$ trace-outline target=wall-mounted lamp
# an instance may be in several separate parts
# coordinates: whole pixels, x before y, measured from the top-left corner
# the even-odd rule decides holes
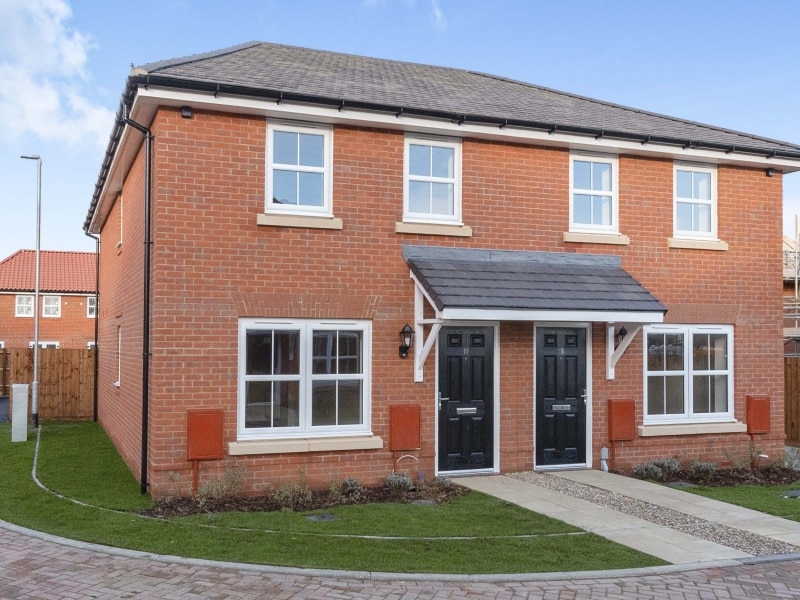
[[[405,359],[408,355],[410,349],[413,344],[414,335],[414,331],[407,322],[399,333],[401,341],[399,348],[399,357]]]
[[[628,333],[627,329],[624,326],[620,328],[620,329],[615,335],[616,340],[617,342],[617,346],[620,344],[627,334]]]
[[[766,171],[766,176],[769,177],[774,177],[774,176],[776,173],[776,169],[774,168],[767,168]]]
[[[193,111],[192,112],[192,107],[186,105],[181,107],[181,115],[182,117],[187,119],[192,117]]]

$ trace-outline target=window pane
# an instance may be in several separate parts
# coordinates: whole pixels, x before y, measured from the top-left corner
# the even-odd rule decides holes
[[[676,184],[677,188],[676,193],[677,197],[690,199],[693,198],[692,193],[692,174],[690,171],[678,170],[676,174]]]
[[[665,414],[664,397],[665,377],[661,376],[649,376],[647,381],[648,385],[647,400],[647,415],[661,415]]]
[[[716,375],[711,377],[710,392],[710,402],[711,400],[710,412],[723,413],[728,411],[728,376],[724,375]]]
[[[272,426],[272,404],[271,400],[272,382],[266,381],[259,381],[255,382],[251,381],[246,383],[245,412],[245,428],[260,427],[268,427]]]
[[[274,334],[274,344],[275,348],[274,357],[274,368],[273,373],[276,375],[299,374],[299,331],[276,331]]]
[[[299,426],[299,381],[276,381],[274,386],[273,427],[295,427]]]
[[[431,176],[431,147],[415,144],[409,144],[409,174],[419,176]]]
[[[710,376],[693,376],[693,404],[692,409],[695,414],[703,414],[711,412],[709,408],[709,394]]]
[[[297,191],[298,183],[297,179],[298,173],[293,171],[273,170],[273,203],[280,204],[297,205]]]
[[[577,194],[574,196],[573,219],[575,223],[586,224],[591,224],[591,196],[581,194]]]
[[[329,380],[312,382],[312,425],[317,426],[336,425],[336,382]]]
[[[361,411],[362,404],[361,400],[362,396],[362,382],[357,380],[347,380],[339,382],[338,391],[338,425],[354,425],[363,423]]]
[[[704,334],[695,334],[693,337],[693,368],[696,370],[709,370],[709,360],[708,335]]]
[[[706,204],[697,204],[695,207],[695,231],[707,233],[711,231],[711,206]]]
[[[272,374],[271,370],[272,354],[272,331],[257,332],[248,330],[246,340],[246,375],[268,375]]]
[[[665,378],[666,410],[666,414],[685,414],[684,393],[684,376],[669,376]]]
[[[575,189],[579,189],[586,190],[591,189],[591,163],[586,161],[573,161],[573,185]]]
[[[312,370],[313,374],[336,374],[335,354],[336,348],[336,331],[315,331],[313,335],[313,361]]]
[[[611,178],[611,164],[596,162],[592,164],[592,189],[598,191],[612,191]]]
[[[432,174],[434,177],[449,178],[454,178],[454,148],[434,147],[432,149]]]
[[[611,225],[611,197],[607,196],[593,196],[593,209],[592,220],[593,224]]]
[[[324,136],[316,134],[299,134],[299,164],[303,166],[318,167],[324,167]]]
[[[665,357],[666,352],[663,334],[648,334],[647,339],[647,371],[664,371]]]
[[[728,377],[725,375],[699,375],[693,377],[693,412],[699,414],[723,413],[728,411]]]
[[[448,215],[453,215],[454,208],[453,185],[449,184],[433,183],[431,186],[431,214]]]
[[[665,355],[666,357],[665,370],[670,371],[684,371],[684,340],[682,334],[669,334],[665,336]]]
[[[298,165],[298,134],[296,133],[281,131],[274,131],[273,138],[273,164]]]
[[[419,213],[430,214],[430,194],[431,188],[429,183],[412,181],[409,184],[409,211],[413,213]]]
[[[728,366],[727,347],[728,347],[726,334],[712,334],[708,336],[709,338],[709,349],[710,354],[709,363],[709,368],[715,370],[727,370]]]
[[[689,203],[678,202],[676,209],[677,229],[681,231],[693,231],[693,204]]]
[[[693,174],[693,199],[710,200],[711,198],[711,176],[709,173],[695,172]]]
[[[324,186],[324,177],[322,173],[308,173],[302,172],[298,174],[299,178],[299,204],[303,206],[323,206],[324,200],[324,196],[323,192]]]
[[[339,354],[338,358],[339,362],[338,369],[338,374],[359,374],[362,372],[361,365],[361,332],[353,331],[339,331]]]

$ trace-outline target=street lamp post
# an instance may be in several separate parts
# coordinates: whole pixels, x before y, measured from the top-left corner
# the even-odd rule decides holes
[[[32,401],[32,422],[34,428],[38,428],[39,372],[38,366],[39,350],[39,320],[40,286],[40,240],[41,218],[41,173],[42,161],[40,155],[22,155],[21,159],[35,160],[37,163],[37,196],[36,219],[35,275],[34,298],[34,357],[32,391],[31,395]]]

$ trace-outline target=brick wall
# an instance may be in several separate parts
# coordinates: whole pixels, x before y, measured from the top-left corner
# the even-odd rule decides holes
[[[61,317],[42,317],[42,300],[40,296],[39,340],[44,341],[59,342],[59,348],[86,349],[87,343],[94,340],[94,329],[95,323],[93,318],[87,318],[87,295],[49,294],[61,296]],[[0,339],[6,348],[27,348],[34,339],[34,319],[30,317],[15,317],[16,294],[2,293],[0,297]]]
[[[333,297],[351,297],[355,313],[369,305],[372,317],[372,432],[385,440],[385,450],[251,456],[243,458],[250,492],[301,478],[316,486],[351,475],[372,484],[397,467],[435,473],[435,363],[433,352],[425,366],[425,382],[413,383],[413,361],[397,359],[398,330],[413,319],[413,285],[402,257],[402,244],[613,254],[621,256],[623,267],[678,314],[697,314],[701,307],[736,306],[724,314],[735,314],[735,415],[744,421],[744,394],[763,393],[782,399],[781,320],[781,178],[767,178],[761,169],[718,168],[720,235],[730,246],[727,252],[668,248],[672,232],[672,161],[620,156],[620,231],[631,238],[630,246],[565,243],[562,235],[568,229],[569,155],[565,150],[468,140],[462,142],[463,221],[474,230],[471,239],[394,233],[403,211],[403,133],[348,127],[334,127],[333,210],[345,222],[342,231],[256,225],[256,216],[264,211],[266,122],[263,118],[196,111],[192,119],[182,119],[176,109],[161,109],[151,127],[155,133],[149,477],[155,495],[186,492],[191,486],[191,465],[186,459],[186,410],[194,407],[223,408],[225,444],[236,439],[237,323],[242,307],[252,301],[263,317],[285,315],[289,297],[323,305]],[[130,466],[138,476],[141,417],[142,233],[143,158],[140,153],[124,185],[123,248],[114,248],[119,228],[119,201],[102,230],[101,289],[100,418]],[[500,328],[500,465],[505,472],[533,466],[533,323],[501,323]],[[592,456],[607,443],[606,399],[627,397],[636,400],[638,424],[642,422],[642,351],[640,335],[619,362],[616,380],[605,381],[605,330],[600,323],[592,328],[593,405]],[[747,450],[747,435],[648,438],[616,445],[616,459],[621,466],[680,451],[713,461],[725,447]],[[421,449],[413,454],[420,466],[395,463],[401,457],[388,450],[390,404],[420,404],[422,411]],[[773,403],[773,432],[756,440],[773,456],[782,445],[782,402]],[[201,479],[218,476],[226,469],[224,460],[201,465]],[[122,377],[117,388],[116,331],[122,326]]]

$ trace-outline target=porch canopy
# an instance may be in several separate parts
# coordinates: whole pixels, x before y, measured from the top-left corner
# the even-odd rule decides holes
[[[609,328],[609,378],[613,378],[613,366],[643,324],[662,322],[666,307],[621,267],[621,257],[615,256],[542,252],[471,249],[404,245],[403,255],[415,284],[415,329],[418,343],[415,352],[415,379],[421,380],[423,363],[435,341],[442,323],[446,321],[540,321],[569,323],[606,322]],[[631,329],[619,345],[614,347],[614,323],[629,325]],[[424,299],[434,309],[434,319],[424,319]],[[431,325],[430,335],[423,343],[425,325]]]

